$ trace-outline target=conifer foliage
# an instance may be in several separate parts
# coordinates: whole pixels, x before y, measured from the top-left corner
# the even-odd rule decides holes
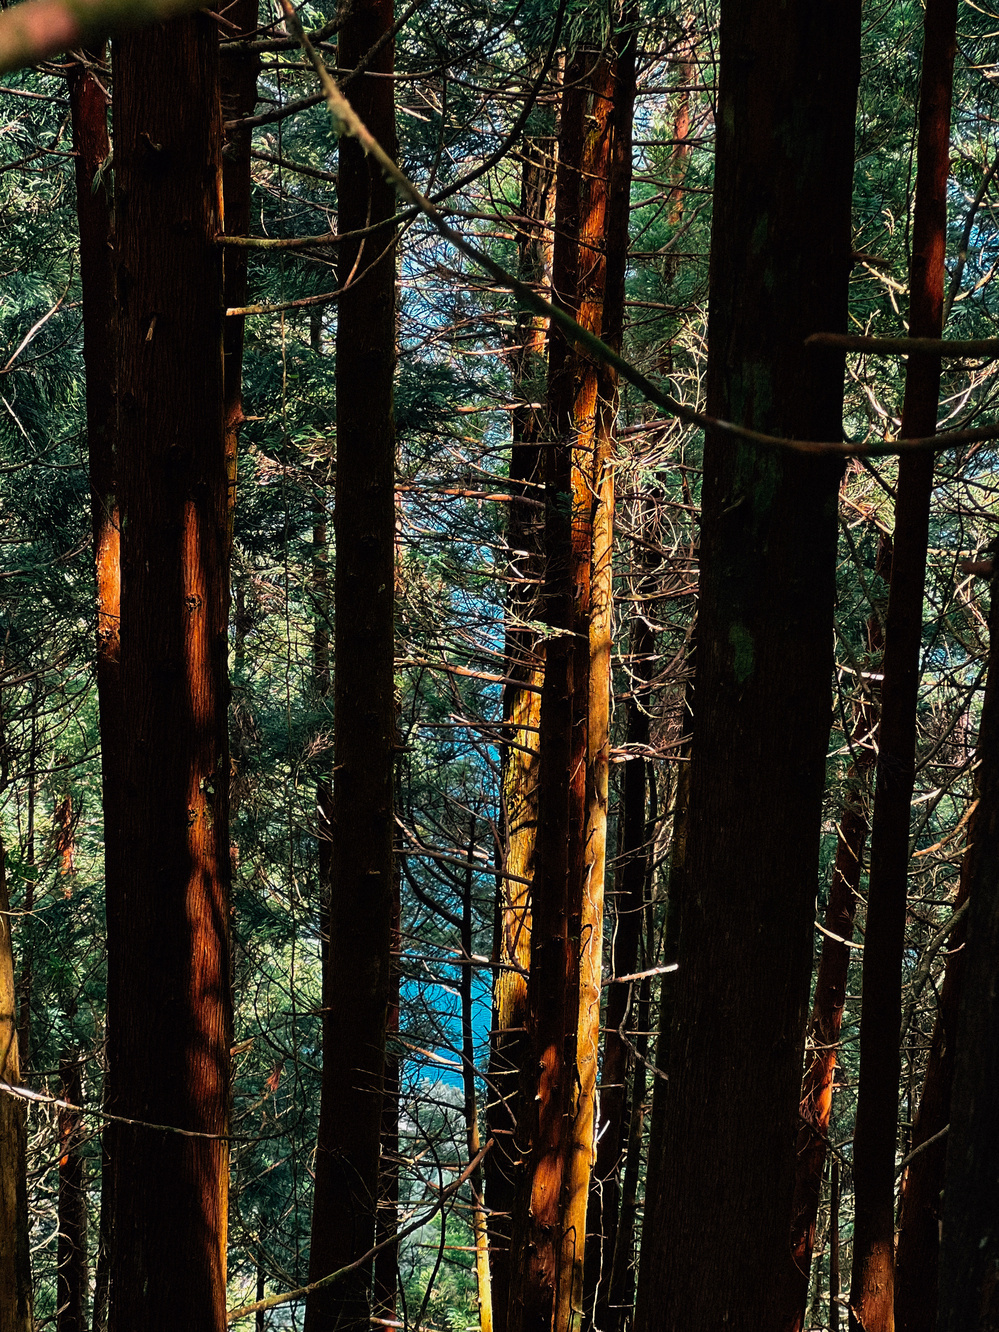
[[[480,0],[280,0],[185,12],[183,1],[23,0],[0,16],[0,848],[0,1332],[194,1328],[520,1332],[891,1332],[995,1329],[995,800],[996,257],[997,117],[992,18],[975,5],[900,0],[862,17],[859,2]]]

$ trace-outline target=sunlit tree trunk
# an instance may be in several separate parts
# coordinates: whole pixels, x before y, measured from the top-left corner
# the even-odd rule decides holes
[[[850,1299],[850,1328],[865,1332],[891,1332],[894,1325],[895,1160],[897,1148],[901,982],[907,902],[911,798],[915,771],[916,707],[920,669],[926,553],[933,474],[933,453],[925,452],[900,457],[896,499],[892,565],[886,628],[876,787],[871,832],[871,860],[864,950],[858,1097],[853,1149],[854,1201],[854,1241]],[[928,0],[925,12],[910,285],[909,332],[913,337],[941,336],[950,144],[950,115],[957,9],[956,0]],[[900,434],[903,438],[932,435],[936,427],[940,371],[940,358],[914,355],[908,361]]]
[[[4,1090],[2,1084],[19,1086],[21,1081],[18,1053],[17,998],[14,976],[10,906],[6,883],[4,851],[0,845],[0,1332],[31,1332],[33,1324],[27,1200],[26,1103]]]
[[[602,852],[588,835],[589,720],[591,581],[594,527],[605,472],[597,429],[598,367],[553,332],[550,340],[548,402],[552,440],[546,457],[546,618],[556,633],[548,640],[541,710],[538,860],[534,884],[528,1026],[531,1038],[532,1146],[527,1175],[517,1203],[510,1329],[575,1327],[581,1314],[586,1206],[593,1151],[593,1112],[599,1020],[599,963],[603,905]],[[593,332],[602,331],[606,267],[606,220],[613,95],[613,62],[603,50],[581,47],[566,67],[556,198],[553,288],[556,298]],[[597,975],[595,1006],[592,978]]]
[[[201,14],[120,38],[114,49],[115,182],[119,392],[116,483],[121,516],[121,707],[130,725],[123,747],[118,851],[107,869],[120,879],[108,889],[109,1108],[138,1123],[116,1125],[111,1141],[113,1206],[108,1323],[111,1332],[225,1328],[230,1030],[227,680],[227,487],[223,437],[221,215],[221,135],[217,25]]]
[[[349,284],[339,299],[336,356],[337,427],[334,602],[334,766],[330,829],[330,935],[323,984],[323,1068],[309,1278],[317,1280],[362,1256],[374,1243],[378,1192],[386,1029],[390,993],[393,904],[393,764],[396,741],[394,687],[395,434],[393,412],[396,319],[394,234],[390,228],[340,250],[340,282]],[[353,139],[340,140],[338,230],[357,231],[394,215],[394,190]],[[306,1332],[368,1328],[372,1273],[367,1263],[345,1280],[310,1295],[306,1307]],[[387,42],[351,86],[351,102],[387,153],[396,154],[392,40]],[[393,27],[392,0],[364,0],[350,11],[339,33],[339,64],[350,69]]]
[[[647,1196],[636,1327],[647,1332],[771,1332],[780,1327],[787,1270],[805,1020],[811,971],[814,900],[830,706],[839,465],[834,459],[757,448],[708,431],[704,450],[694,738],[665,1129],[651,1149],[660,1156],[654,1195]],[[851,247],[850,214],[861,4],[798,0],[782,6],[722,0],[710,299],[707,403],[709,414],[793,438],[836,439],[842,430],[843,356],[804,345],[809,333],[845,327]]]
[[[584,1242],[588,1229],[596,1235],[616,1229],[617,1196],[613,1187],[609,1196],[591,1187],[598,1152],[596,1124],[603,951],[603,925],[606,881],[611,699],[611,658],[613,643],[614,456],[619,405],[617,373],[608,366],[599,367],[593,461],[589,484],[592,521],[589,632],[589,691],[587,729],[587,779],[586,862],[581,939],[580,1026],[577,1050],[580,1085],[566,1229],[572,1235],[577,1269],[574,1275],[573,1316],[579,1318],[583,1306]],[[628,259],[638,12],[628,7],[608,55],[608,78],[603,93],[610,105],[597,104],[593,114],[597,125],[605,114],[607,145],[597,144],[595,168],[606,172],[606,199],[602,241],[605,255],[605,287],[601,313],[602,337],[618,351],[623,341],[625,278]],[[621,1013],[605,1048],[603,1082],[607,1083],[608,1049],[622,1046],[617,1029],[624,1017]],[[622,1117],[619,1113],[613,1125],[603,1124],[603,1134],[620,1143]],[[633,924],[641,924],[641,902],[628,901],[626,909],[637,907],[625,933],[634,936]],[[600,1252],[590,1243],[588,1261],[599,1269]],[[591,1202],[596,1204],[593,1221],[586,1221]],[[614,1249],[611,1237],[606,1250],[609,1261]],[[592,1318],[592,1303],[585,1316]]]

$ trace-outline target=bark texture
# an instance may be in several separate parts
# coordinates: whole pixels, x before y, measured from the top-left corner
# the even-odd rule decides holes
[[[802,1051],[811,966],[814,890],[828,728],[839,465],[828,459],[757,450],[709,434],[705,442],[696,679],[697,707],[664,1138],[652,1144],[660,1156],[655,1193],[647,1199],[636,1325],[644,1332],[767,1332],[779,1326],[789,1265],[788,1229],[793,1194]],[[841,434],[843,359],[803,345],[809,332],[845,327],[851,243],[850,216],[856,92],[859,73],[860,5],[800,0],[781,6],[723,0],[709,323],[708,412],[793,438],[832,438]]]
[[[393,598],[395,537],[393,380],[395,365],[395,245],[388,229],[356,246],[342,246],[341,281],[350,281],[339,302],[336,357],[337,427],[334,606],[334,769],[330,835],[331,906],[328,963],[324,971],[324,1059],[309,1278],[315,1280],[358,1258],[375,1242],[387,1014],[390,994],[393,899],[393,765],[395,742]],[[394,190],[353,140],[340,140],[338,230],[356,231],[394,215]],[[396,154],[393,83],[394,44],[389,40],[351,86],[351,101],[364,122],[389,154]],[[371,1272],[368,1264],[347,1279],[308,1297],[305,1324],[307,1332],[369,1327]],[[352,9],[339,33],[339,64],[351,69],[393,25],[392,0],[366,0]]]
[[[581,948],[594,940],[593,905],[586,897],[590,583],[593,530],[592,493],[596,447],[597,366],[550,331],[548,397],[550,439],[545,460],[545,619],[555,632],[547,644],[540,722],[539,826],[533,896],[528,1022],[531,1050],[521,1105],[531,1112],[531,1153],[517,1201],[512,1244],[513,1263],[508,1327],[518,1332],[569,1327],[579,1316],[592,1131],[584,1142],[596,1071],[587,1034],[582,1065],[579,1059]],[[580,48],[566,67],[556,191],[553,298],[595,333],[601,329],[605,276],[605,237],[609,151],[610,65],[603,51]]]
[[[118,851],[108,870],[121,876],[108,893],[110,1108],[140,1123],[116,1126],[111,1140],[113,1215],[108,1320],[111,1332],[185,1327],[202,1332],[225,1329],[230,1013],[227,680],[227,495],[222,420],[222,271],[216,237],[221,228],[221,141],[217,26],[203,14],[123,37],[114,46],[114,94],[117,288],[119,332],[118,494],[122,517],[121,688],[128,733],[124,749]]]
[[[893,555],[886,628],[876,787],[871,836],[871,861],[865,939],[860,1044],[860,1070],[853,1154],[854,1194],[854,1245],[850,1297],[849,1327],[864,1332],[892,1332],[894,1317],[895,1167],[900,1067],[901,980],[907,899],[911,800],[915,769],[916,708],[919,678],[927,540],[934,456],[924,453],[900,458],[897,488]],[[951,103],[957,0],[927,0],[924,21],[924,45],[918,128],[916,191],[910,281],[909,327],[911,336],[939,338],[942,325]],[[921,355],[908,358],[900,435],[905,438],[931,435],[936,428],[940,359]]]

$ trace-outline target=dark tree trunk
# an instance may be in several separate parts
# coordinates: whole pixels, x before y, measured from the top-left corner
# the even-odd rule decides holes
[[[309,1280],[319,1279],[364,1254],[375,1240],[386,1030],[390,990],[393,895],[394,624],[395,442],[392,393],[395,364],[395,247],[389,229],[360,245],[341,247],[341,275],[352,283],[340,298],[336,350],[337,428],[334,607],[334,770],[330,836],[331,888],[329,959],[324,972],[324,1058]],[[358,230],[394,215],[394,190],[353,139],[340,143],[338,228],[342,232]],[[371,1279],[370,1263],[345,1280],[311,1295],[306,1305],[306,1332],[369,1328]],[[394,46],[390,40],[351,87],[351,101],[362,119],[390,156],[396,153],[393,73]],[[353,8],[339,32],[339,64],[351,69],[393,25],[392,0],[370,0]]]
[[[221,226],[221,138],[217,25],[204,14],[122,37],[114,48],[115,184],[119,347],[118,494],[122,516],[121,699],[129,730],[124,745],[118,849],[109,870],[120,877],[108,894],[110,1107],[142,1124],[116,1126],[111,1143],[113,1208],[109,1309],[110,1332],[183,1328],[224,1331],[225,1322],[230,1013],[227,681],[227,497],[222,414],[222,271],[217,236]]]
[[[814,1240],[831,1117],[835,1077],[850,955],[847,941],[851,940],[868,830],[869,784],[877,753],[873,741],[879,714],[876,687],[870,682],[868,695],[857,711],[852,740],[855,756],[846,776],[846,797],[837,831],[837,849],[824,922],[827,933],[823,938],[813,1005],[806,1036],[806,1057],[801,1099],[801,1124],[798,1132],[796,1177],[791,1229],[792,1273],[786,1325],[790,1332],[798,1332],[803,1327],[811,1271]],[[875,606],[867,619],[867,639],[873,672],[884,647],[881,613]],[[880,534],[875,571],[887,583],[891,566],[891,538]]]
[[[80,1114],[61,1106],[58,1112],[60,1144],[58,1217],[59,1229],[57,1256],[57,1332],[86,1332],[85,1308],[88,1286],[86,1189],[85,1164],[80,1142],[82,1126]],[[78,1055],[71,1054],[63,1060],[61,1069],[62,1099],[75,1106],[80,1106],[82,1095],[82,1065]]]
[[[956,1059],[951,1100],[939,1273],[938,1332],[996,1332],[999,1327],[999,1209],[996,1202],[999,1177],[999,1135],[996,1131],[996,1108],[999,1104],[999,991],[996,960],[999,955],[999,695],[999,590],[993,576],[989,623],[990,641],[988,678],[978,745],[981,796],[976,821],[976,837],[971,847],[970,902],[965,966],[958,1022]]]
[[[805,1021],[811,968],[815,882],[829,717],[839,464],[834,460],[759,449],[709,433],[705,443],[697,646],[697,707],[666,1117],[655,1195],[647,1198],[636,1325],[645,1332],[770,1332],[779,1327],[791,1256],[788,1247]],[[783,6],[722,0],[709,334],[708,412],[790,438],[836,439],[842,428],[843,357],[803,345],[810,332],[845,327],[851,246],[850,217],[856,92],[859,73],[860,4],[799,0]]]
[[[0,1332],[32,1332],[32,1297],[27,1199],[26,1102],[0,1089]],[[19,1085],[21,1081],[18,1053],[17,996],[14,978],[10,906],[6,883],[4,850],[0,844],[0,1082]]]
[[[854,1241],[850,1299],[850,1328],[865,1332],[891,1332],[894,1324],[895,1159],[897,1146],[901,980],[907,900],[911,800],[915,768],[916,706],[919,680],[927,538],[934,457],[926,452],[900,458],[896,501],[892,567],[886,628],[876,787],[871,834],[871,860],[864,950],[858,1098],[853,1151],[854,1199]],[[920,91],[915,210],[910,278],[909,330],[912,337],[940,337],[942,322],[951,93],[955,46],[957,0],[928,0],[925,13],[923,67]],[[908,362],[900,436],[928,436],[936,430],[940,358],[913,355]]]

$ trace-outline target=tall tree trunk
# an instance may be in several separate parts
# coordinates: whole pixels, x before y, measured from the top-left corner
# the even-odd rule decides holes
[[[596,1125],[602,978],[609,775],[613,612],[614,453],[619,405],[617,372],[603,364],[597,370],[597,396],[592,461],[584,456],[577,465],[581,471],[580,502],[588,505],[591,516],[586,798],[585,855],[581,929],[577,1109],[568,1184],[569,1200],[564,1225],[571,1242],[574,1265],[571,1311],[564,1324],[576,1326],[583,1314],[584,1258],[588,1208],[597,1150]],[[594,75],[593,109],[587,111],[588,132],[583,171],[596,177],[590,185],[590,246],[602,247],[605,258],[604,289],[600,313],[602,336],[617,351],[623,342],[625,279],[628,259],[638,12],[631,5],[605,56],[606,76],[599,68]],[[595,259],[591,257],[593,283],[598,281]],[[580,272],[586,271],[586,256],[580,255]],[[584,281],[581,310],[586,308],[586,285]],[[598,1210],[596,1231],[603,1229]]]
[[[377,1206],[387,1012],[389,1003],[394,882],[393,866],[394,642],[395,436],[392,399],[395,362],[395,247],[387,229],[360,246],[342,246],[340,273],[353,284],[340,296],[336,351],[337,445],[334,605],[334,770],[331,818],[331,895],[329,961],[324,973],[324,1057],[310,1261],[310,1281],[357,1259],[373,1244]],[[394,190],[351,138],[340,142],[338,227],[341,232],[360,230],[395,214]],[[308,1296],[305,1322],[307,1332],[368,1328],[371,1267],[365,1264],[346,1280]],[[392,41],[388,41],[350,90],[356,111],[388,153],[396,154]],[[369,0],[352,8],[339,33],[339,64],[351,69],[393,26],[392,0]]]
[[[608,1158],[600,1162],[596,1122],[596,1086],[601,998],[610,738],[611,660],[613,641],[613,536],[614,490],[613,458],[619,408],[618,379],[614,370],[602,365],[598,372],[598,400],[592,476],[592,535],[587,774],[586,876],[581,961],[580,1026],[577,1060],[581,1072],[580,1109],[575,1127],[576,1143],[570,1190],[575,1205],[567,1218],[567,1229],[577,1227],[577,1256],[583,1258],[578,1238],[589,1230],[587,1265],[593,1270],[588,1279],[587,1317],[592,1320],[598,1273],[605,1270],[608,1289],[618,1206],[617,1175],[621,1157],[625,1082],[628,1074],[626,1049],[618,1033],[631,995],[627,987],[613,986],[608,1001],[603,1068],[603,1086],[616,1077],[619,1094],[611,1107],[613,1122],[601,1111],[601,1141],[608,1139]],[[605,237],[606,266],[602,324],[602,338],[620,352],[623,340],[625,280],[628,259],[638,15],[633,5],[626,10],[615,34],[610,62]],[[624,906],[614,959],[625,961],[624,974],[633,970],[641,927],[644,865],[640,850],[632,846],[631,877],[617,903]],[[633,791],[633,801],[642,803],[637,819],[644,827],[645,779],[643,759],[640,794]],[[587,1197],[596,1207],[587,1225]],[[581,1273],[577,1273],[578,1303],[582,1303]],[[602,1255],[600,1236],[607,1236]]]
[[[114,473],[114,444],[116,432],[115,280],[110,176],[104,180],[111,153],[107,122],[107,95],[93,72],[80,62],[71,65],[68,76],[76,167],[76,200],[79,231],[91,508],[96,580],[97,641],[96,646],[103,793],[106,915],[113,916],[120,908],[112,896],[122,880],[113,863],[117,848],[116,830],[121,826],[119,782],[121,770],[120,627],[120,527]],[[102,1332],[106,1325],[111,1206],[110,1125],[102,1132],[102,1177],[97,1266],[93,1316],[94,1332]],[[104,49],[91,53],[92,59],[104,59]]]
[[[227,681],[227,498],[222,409],[222,270],[216,237],[221,228],[221,131],[217,26],[201,14],[120,38],[114,49],[115,184],[119,347],[118,492],[122,516],[121,701],[130,728],[124,744],[120,825],[107,830],[120,841],[109,869],[121,877],[109,891],[108,954],[110,1107],[139,1123],[116,1126],[111,1143],[113,1208],[109,1329],[225,1328],[230,1031]]]
[[[0,1332],[30,1332],[33,1326],[28,1214],[27,1205],[26,1102],[4,1090],[2,1083],[19,1085],[21,1080],[18,1050],[17,995],[14,977],[10,906],[5,876],[5,854],[0,844]]]
[[[553,331],[550,336],[548,401],[552,442],[546,456],[546,619],[556,634],[548,641],[541,709],[538,858],[533,897],[529,1006],[532,1150],[515,1217],[514,1268],[508,1327],[519,1332],[573,1327],[580,1316],[586,1204],[592,1158],[592,1100],[597,1070],[590,1011],[581,1025],[581,950],[595,946],[602,922],[602,879],[588,885],[587,804],[590,588],[597,450],[597,366]],[[566,67],[556,198],[553,292],[586,328],[601,332],[606,263],[605,242],[613,67],[603,51],[582,47]]]
[[[697,646],[696,719],[666,1119],[655,1195],[647,1198],[636,1326],[644,1332],[770,1332],[780,1326],[786,1284],[804,1031],[811,969],[814,898],[830,704],[832,626],[840,465],[832,459],[761,450],[709,432],[705,441]],[[842,426],[843,357],[804,346],[809,333],[845,326],[851,246],[850,217],[856,92],[859,74],[860,4],[797,0],[783,6],[722,0],[719,97],[709,323],[708,410],[712,415],[794,438],[839,438]]]
[[[79,1113],[62,1106],[58,1112],[60,1145],[58,1214],[59,1232],[57,1255],[57,1332],[86,1332],[85,1308],[88,1286],[86,1185],[85,1164],[80,1141],[83,1126]],[[62,1099],[78,1107],[82,1099],[82,1062],[77,1052],[64,1057],[61,1069]]]
[[[507,539],[511,560],[506,639],[506,674],[512,682],[504,688],[504,739],[502,789],[506,878],[500,878],[494,951],[497,964],[489,1065],[491,1094],[486,1116],[494,1146],[485,1159],[486,1198],[489,1206],[491,1284],[495,1332],[506,1332],[510,1268],[511,1219],[522,1160],[530,1150],[529,1117],[518,1098],[522,1071],[529,1059],[527,1016],[531,936],[530,883],[534,875],[538,812],[538,748],[545,642],[530,625],[539,619],[543,521],[542,419],[533,402],[542,389],[547,320],[522,313],[518,320],[511,366],[515,392],[523,403],[512,412],[511,493]],[[524,144],[521,183],[521,225],[518,236],[519,276],[547,295],[555,175],[550,146],[529,138]]]
[[[835,1076],[853,927],[868,829],[869,784],[877,753],[873,741],[878,722],[879,708],[874,683],[860,684],[868,693],[857,711],[852,738],[855,756],[847,771],[845,803],[837,829],[837,848],[825,917],[825,926],[812,1010],[806,1034],[806,1063],[801,1096],[801,1123],[797,1137],[797,1162],[790,1242],[793,1259],[786,1325],[790,1332],[799,1332],[803,1326],[811,1271],[814,1240],[831,1117]],[[866,628],[869,656],[874,671],[884,646],[881,612],[874,606],[869,615]],[[887,584],[891,566],[891,538],[879,535],[875,571]]]
[[[871,836],[871,858],[864,954],[858,1097],[853,1150],[854,1198],[854,1243],[850,1298],[850,1328],[865,1332],[893,1332],[894,1200],[900,1066],[899,1045],[902,965],[907,901],[911,797],[914,782],[916,721],[929,512],[934,456],[927,452],[900,457],[897,488],[893,555],[886,629],[876,787]],[[940,337],[942,322],[951,93],[955,47],[957,0],[926,0],[918,133],[916,190],[910,281],[909,331],[913,337]],[[913,355],[908,361],[900,436],[928,436],[936,430],[940,358]]]
[[[995,1192],[999,1178],[999,1136],[996,1132],[996,1107],[999,1103],[999,987],[996,982],[996,960],[999,954],[999,706],[999,587],[993,575],[989,624],[990,643],[988,677],[978,745],[981,796],[976,819],[976,837],[971,847],[970,900],[966,956],[958,1024],[939,1265],[938,1332],[995,1332],[999,1327],[999,1223]]]

